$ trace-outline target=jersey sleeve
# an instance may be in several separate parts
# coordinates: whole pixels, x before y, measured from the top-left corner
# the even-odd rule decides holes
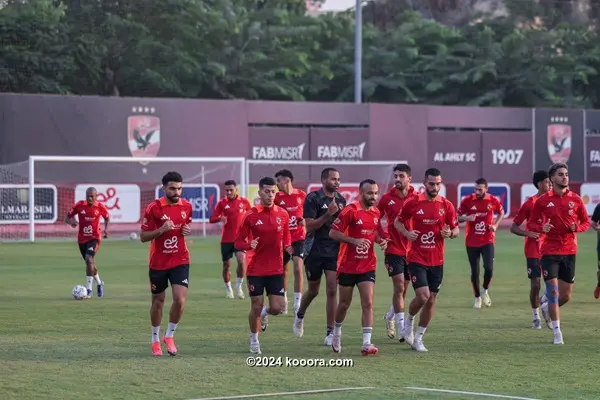
[[[249,200],[248,199],[244,199],[245,210],[246,212],[250,210],[252,207],[252,206]]]
[[[188,203],[186,209],[187,215],[186,222],[187,224],[191,224],[192,223],[193,215],[193,208],[191,204],[192,203]]]
[[[291,234],[289,228],[289,217],[288,213],[284,210],[283,209],[281,214],[283,219],[283,243],[284,249],[291,246]]]
[[[412,198],[411,200],[407,201],[401,211],[398,215],[396,219],[401,223],[408,229],[408,225],[407,224],[410,220],[412,218],[414,205],[416,204],[416,198]]]
[[[592,215],[591,220],[594,222],[599,223],[600,221],[600,204],[598,204],[595,208]]]
[[[223,209],[223,200],[219,200],[216,205],[214,210],[209,219],[210,224],[211,223],[216,223],[220,221],[220,219]]]
[[[250,227],[250,218],[252,214],[251,212],[246,213],[238,231],[238,234],[234,243],[234,247],[239,250],[243,251],[245,250],[249,250],[251,247],[250,243],[253,239],[252,234]]]
[[[152,231],[158,229],[158,227],[156,221],[154,217],[154,211],[156,204],[157,203],[151,203],[146,209],[144,214],[142,223],[141,227],[142,231]]]
[[[458,210],[456,211],[457,215],[463,215],[467,213],[469,197],[464,197],[460,203]]]
[[[445,216],[446,214],[445,222],[450,228],[451,229],[458,227],[458,223],[457,214],[454,206],[451,202],[447,201],[446,202],[446,211]]]
[[[351,207],[345,207],[336,219],[331,225],[331,229],[336,231],[345,232],[353,218],[355,210]]]
[[[79,213],[80,207],[80,203],[78,202],[75,204],[74,204],[68,214],[67,214],[69,218],[73,218],[75,215]]]
[[[100,203],[100,215],[105,219],[109,219],[110,215],[108,210],[105,205]]]
[[[513,220],[513,223],[517,226],[519,226],[523,224],[529,217],[531,212],[532,206],[532,202],[528,199],[520,208],[517,213],[517,214]]]
[[[505,212],[502,204],[498,199],[496,196],[492,196],[492,210],[500,214]]]
[[[581,199],[580,197],[578,201],[579,205],[577,211],[579,222],[577,226],[577,232],[584,232],[588,230],[591,224],[590,223],[589,216],[585,205]]]
[[[542,229],[543,220],[544,216],[543,215],[544,205],[542,200],[538,199],[533,205],[529,219],[529,226],[531,231],[541,233]]]
[[[316,219],[318,214],[318,208],[317,197],[314,195],[308,195],[304,204],[303,209],[303,218],[305,218]]]

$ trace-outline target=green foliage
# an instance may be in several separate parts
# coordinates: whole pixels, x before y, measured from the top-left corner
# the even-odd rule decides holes
[[[306,0],[153,0],[87,1],[16,0],[6,1],[0,11],[0,90],[7,92],[78,94],[86,95],[109,94],[115,85],[122,96],[289,100],[298,101],[352,101],[354,86],[354,12],[306,16]],[[567,106],[590,107],[599,106],[600,39],[597,30],[571,21],[560,6],[548,9],[533,1],[530,7],[522,7],[523,1],[506,0],[511,16],[452,27],[424,18],[401,3],[386,3],[391,16],[366,7],[363,31],[363,100],[373,102],[444,104],[482,106]],[[594,20],[599,2],[594,1],[590,19]]]

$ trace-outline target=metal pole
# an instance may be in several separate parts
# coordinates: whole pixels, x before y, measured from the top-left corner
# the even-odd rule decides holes
[[[29,227],[29,242],[35,242],[35,159],[32,157],[29,158],[28,167],[29,171],[28,172],[28,205]],[[55,213],[58,213],[57,209],[52,211]]]
[[[203,235],[204,239],[206,236],[206,208],[208,207],[209,203],[207,197],[206,199],[205,186],[205,169],[204,165],[202,165],[201,170],[201,184],[202,184],[201,188],[202,206],[202,219],[203,223],[202,227]]]
[[[362,100],[362,25],[362,0],[356,0],[355,11],[355,36],[354,45],[355,49],[354,60],[354,100],[356,104],[360,104]]]

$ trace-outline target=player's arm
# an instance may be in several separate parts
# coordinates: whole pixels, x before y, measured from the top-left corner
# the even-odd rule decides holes
[[[586,207],[582,200],[580,198],[579,203],[580,203],[577,212],[579,223],[576,227],[576,232],[583,232],[587,231],[590,227],[590,221],[589,216],[587,212]]]
[[[107,208],[103,205],[101,205],[101,215],[104,221],[104,231],[103,235],[106,239],[109,235],[108,228],[110,221],[110,215]]]
[[[286,211],[285,210],[282,214],[284,220],[283,223],[283,246],[286,251],[291,255],[292,255],[294,250],[291,244],[291,234],[289,228],[289,217]]]
[[[243,221],[238,231],[238,235],[235,240],[234,245],[235,249],[242,251],[246,251],[251,249],[252,233],[251,231],[249,218],[248,217],[252,214],[248,213],[244,217]]]
[[[598,204],[595,208],[591,218],[592,222],[591,223],[592,230],[593,229],[597,231],[600,231],[600,204]]]
[[[167,220],[162,226],[158,227],[156,220],[154,217],[153,212],[155,205],[153,202],[147,209],[145,213],[141,229],[140,235],[140,239],[142,243],[146,242],[151,241],[159,237],[166,232],[174,227],[172,220]]]
[[[349,207],[345,207],[342,211],[338,217],[333,223],[329,232],[329,237],[334,240],[340,242],[351,244],[357,246],[369,246],[370,242],[366,239],[360,239],[354,238],[349,236],[344,233],[354,218],[354,210]]]
[[[446,221],[445,219],[446,227],[445,226],[446,233],[449,229],[450,231],[448,238],[453,239],[458,237],[460,232],[459,229],[459,223],[454,206],[448,200],[446,210]]]
[[[79,209],[79,203],[78,203],[74,205],[73,206],[70,211],[67,215],[64,222],[74,228],[77,226],[77,222],[74,218],[77,213],[78,215]]]
[[[530,201],[526,201],[520,208],[516,215],[510,228],[510,232],[518,236],[524,237],[528,237],[536,239],[539,238],[540,234],[536,232],[532,232],[524,230],[521,226],[524,222],[530,218],[532,209],[532,204]]]
[[[209,223],[217,223],[221,221],[221,219],[223,211],[223,204],[222,200],[219,200],[212,214],[209,219]]]
[[[393,223],[395,228],[404,236],[410,241],[414,241],[418,236],[419,231],[409,231],[407,227],[409,223],[412,218],[413,206],[412,208],[413,203],[409,200],[404,206],[401,211],[398,215]]]
[[[332,208],[331,206],[326,213],[320,217],[317,218],[318,212],[318,203],[315,196],[308,196],[303,208],[303,217],[305,221],[307,233],[311,233],[317,230],[327,222],[331,216],[337,211],[329,212]],[[336,202],[333,200],[332,204]]]
[[[504,208],[503,207],[501,203],[494,197],[494,203],[493,210],[495,210],[498,214],[496,221],[493,225],[493,230],[496,231],[498,230],[500,224],[504,218],[505,214]]]
[[[382,205],[385,197],[383,197],[376,206],[380,213],[380,216],[377,227],[377,235],[376,239],[379,244],[383,240],[389,240],[390,236],[383,227],[382,222],[383,217],[386,216],[388,226],[394,222],[389,220],[389,215],[387,215],[386,207]]]
[[[538,199],[534,204],[532,208],[531,213],[529,217],[529,227],[530,231],[538,233],[544,233],[543,227],[544,217],[543,213],[545,206],[542,200]]]
[[[460,205],[457,211],[458,218],[458,222],[460,223],[470,221],[468,222],[472,222],[476,219],[474,214],[469,216],[466,215],[467,211],[467,204],[469,197],[467,197],[462,200]]]

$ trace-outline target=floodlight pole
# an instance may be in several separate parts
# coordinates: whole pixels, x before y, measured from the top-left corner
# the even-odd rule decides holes
[[[360,104],[362,100],[362,25],[362,0],[356,0],[355,9],[355,24],[354,31],[355,29],[354,45],[355,49],[354,58],[354,99],[356,104]]]

